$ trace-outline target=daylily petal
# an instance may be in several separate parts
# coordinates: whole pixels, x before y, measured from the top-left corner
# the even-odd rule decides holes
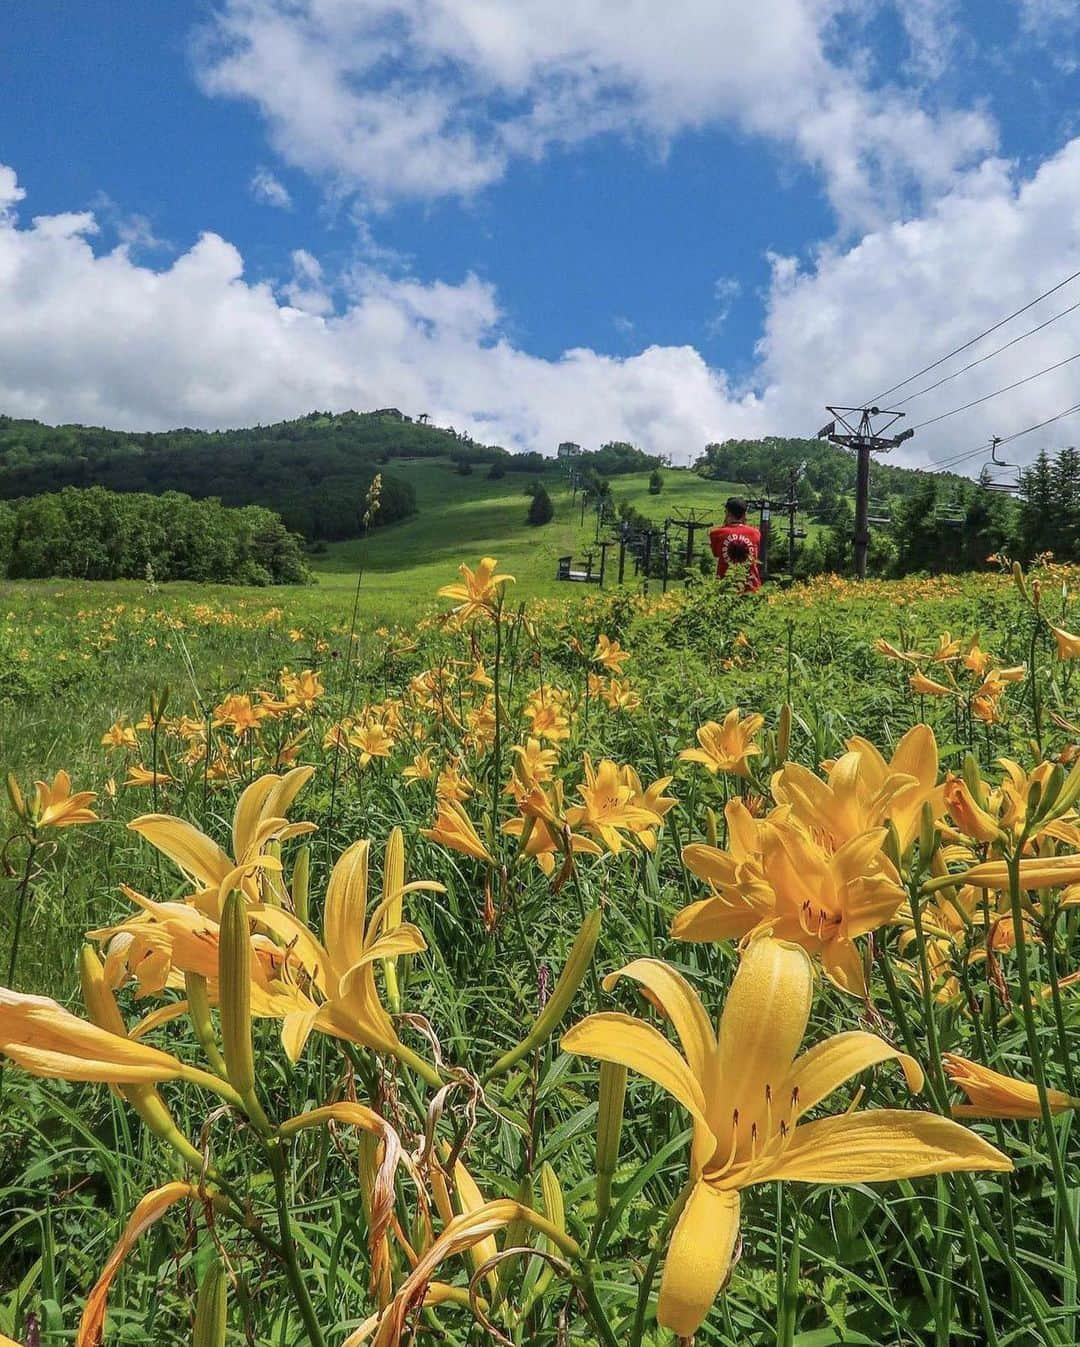
[[[368,864],[370,852],[370,841],[363,839],[352,844],[341,856],[334,867],[328,884],[324,916],[324,942],[336,974],[340,976],[359,961],[363,954],[368,887]]]
[[[722,1106],[726,1113],[739,1112],[740,1157],[752,1144],[751,1132],[755,1121],[764,1130],[768,1092],[776,1090],[789,1074],[809,1019],[814,975],[808,954],[798,946],[765,937],[753,940],[743,954],[724,1005],[719,1028],[717,1079],[723,1082]]]
[[[700,1125],[708,1130],[705,1099],[701,1085],[682,1056],[656,1028],[629,1015],[613,1012],[592,1014],[566,1032],[560,1044],[564,1050],[573,1054],[592,1057],[624,1066],[645,1076],[659,1085],[680,1102]]]
[[[75,1347],[98,1347],[102,1339],[108,1293],[112,1283],[123,1262],[146,1229],[160,1218],[176,1201],[199,1198],[198,1188],[185,1182],[171,1182],[146,1194],[136,1206],[88,1298],[80,1322]]]
[[[233,868],[233,862],[217,844],[188,822],[168,815],[152,814],[137,818],[127,825],[166,855],[189,877],[209,887],[217,888]]]
[[[893,1047],[875,1034],[856,1030],[837,1034],[815,1045],[796,1060],[780,1095],[785,1100],[797,1090],[798,1100],[795,1114],[797,1118],[817,1105],[848,1079],[868,1067],[892,1060],[900,1062],[910,1091],[920,1092],[924,1078],[922,1070],[915,1059]]]
[[[257,826],[264,813],[264,806],[268,797],[281,779],[274,774],[266,774],[249,784],[239,797],[234,813],[232,829],[234,856],[239,860],[245,858],[251,846]]]
[[[849,939],[838,937],[823,945],[820,953],[822,968],[827,977],[842,990],[852,995],[866,997],[866,986],[862,960],[858,947]]]
[[[673,939],[689,942],[717,941],[740,938],[753,928],[761,919],[761,914],[743,903],[725,901],[717,896],[691,904],[676,914],[672,924],[671,933]]]
[[[732,1256],[739,1231],[740,1197],[737,1191],[716,1189],[700,1180],[693,1189],[675,1227],[664,1266],[657,1308],[657,1319],[661,1326],[684,1338],[690,1338],[702,1324],[730,1270]]]
[[[938,1115],[897,1110],[870,1110],[803,1124],[796,1129],[790,1146],[754,1178],[758,1182],[782,1179],[842,1185],[903,1179],[948,1172],[979,1170],[1009,1171],[1014,1167],[1011,1160],[971,1130]]]
[[[634,961],[604,978],[603,987],[608,992],[620,977],[629,977],[640,983],[655,996],[674,1027],[691,1070],[699,1081],[704,1081],[716,1052],[716,1038],[710,1021],[694,988],[673,967],[658,960],[643,958]]]
[[[890,771],[915,777],[925,789],[933,787],[937,781],[939,759],[937,743],[932,729],[924,724],[917,724],[907,731],[897,745],[889,765]]]

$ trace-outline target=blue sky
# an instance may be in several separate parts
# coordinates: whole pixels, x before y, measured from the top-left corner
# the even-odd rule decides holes
[[[557,438],[627,438],[683,459],[727,435],[813,432],[825,400],[855,401],[904,376],[1079,267],[1078,7],[1067,0],[762,0],[752,7],[705,0],[592,0],[221,0],[50,4],[9,0],[0,69],[5,94],[0,145],[0,410],[137,427],[265,421],[319,407],[399,404],[512,446],[550,448]],[[918,434],[904,452],[911,462],[944,458],[1080,400],[1070,368]],[[1080,322],[1074,316],[911,407],[913,421],[970,400],[1080,349]]]

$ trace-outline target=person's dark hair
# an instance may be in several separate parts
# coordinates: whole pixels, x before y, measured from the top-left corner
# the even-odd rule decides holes
[[[744,499],[737,497],[731,497],[726,502],[726,512],[737,520],[743,520],[747,512],[747,505]]]

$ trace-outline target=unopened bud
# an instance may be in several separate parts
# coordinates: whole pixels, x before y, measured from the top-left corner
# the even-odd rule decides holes
[[[792,708],[790,703],[785,703],[781,710],[778,724],[777,737],[776,764],[779,765],[787,760],[790,749],[792,722]]]
[[[1012,567],[1012,577],[1015,585],[1024,600],[1030,602],[1030,598],[1027,587],[1022,567],[1018,561],[1014,561]]]
[[[611,1206],[612,1183],[617,1164],[623,1122],[628,1069],[616,1063],[601,1062],[599,1070],[599,1103],[596,1128],[596,1156],[597,1178],[596,1200],[598,1224],[603,1220]]]
[[[6,779],[7,793],[12,809],[21,820],[26,821],[28,817],[27,807],[16,777],[13,773],[8,773]]]
[[[711,808],[706,808],[706,836],[707,844],[713,848],[717,848],[718,844],[718,824],[716,812]]]
[[[227,1311],[227,1278],[225,1270],[216,1252],[204,1274],[198,1290],[194,1331],[192,1342],[194,1347],[224,1347],[226,1339]]]
[[[219,1007],[224,1055],[229,1080],[241,1095],[249,1094],[254,1089],[255,1075],[251,1017],[251,944],[245,897],[239,890],[233,890],[225,900],[220,927],[219,968],[220,1003]]]
[[[562,1019],[588,971],[601,927],[601,913],[598,907],[586,917],[579,930],[562,971],[543,1010],[524,1039],[500,1058],[486,1075],[485,1082],[505,1072],[518,1061],[546,1041]]]

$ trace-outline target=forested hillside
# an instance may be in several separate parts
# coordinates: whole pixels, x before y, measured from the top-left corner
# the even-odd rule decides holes
[[[186,428],[154,433],[136,433],[76,425],[49,426],[39,422],[0,416],[0,499],[31,496],[65,487],[103,486],[112,491],[157,493],[180,491],[197,498],[216,497],[229,506],[258,504],[279,512],[287,528],[313,540],[338,540],[360,535],[367,491],[376,472],[382,472],[381,503],[373,526],[391,524],[416,512],[416,499],[410,484],[385,466],[396,460],[449,457],[463,475],[484,468],[492,478],[508,473],[536,474],[554,470],[554,460],[537,453],[513,454],[499,446],[482,445],[452,429],[426,425],[392,408],[374,412],[313,413],[295,420],[237,430],[207,431]],[[604,476],[649,469],[661,461],[628,444],[612,443],[574,460]]]
[[[12,502],[0,501],[0,578],[17,579],[60,577],[89,580],[144,579],[151,581],[179,580],[257,585],[302,583],[310,579],[298,537],[285,528],[279,516],[261,507],[228,508],[213,500],[195,500],[181,493],[167,492],[159,496],[140,493],[113,493],[100,488],[69,488]]]

